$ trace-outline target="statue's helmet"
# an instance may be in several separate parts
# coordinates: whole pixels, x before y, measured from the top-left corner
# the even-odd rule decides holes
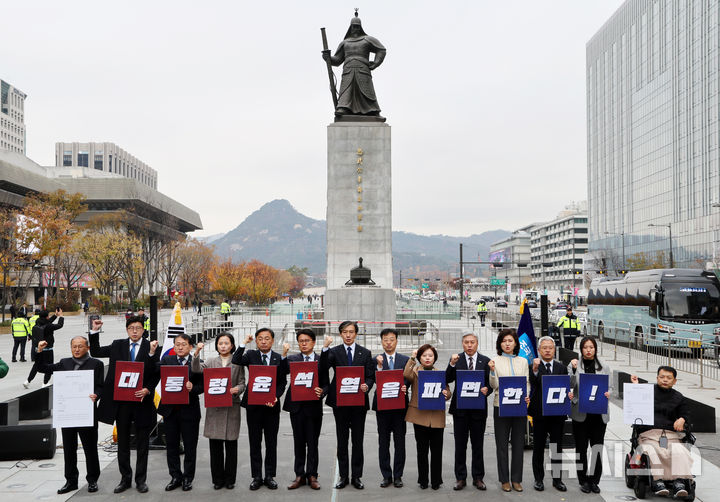
[[[356,38],[362,36],[367,36],[362,27],[361,21],[358,15],[358,11],[356,8],[355,12],[355,16],[351,20],[350,25],[344,39],[352,38]]]

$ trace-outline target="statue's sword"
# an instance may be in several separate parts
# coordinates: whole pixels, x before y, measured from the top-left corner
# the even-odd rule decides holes
[[[337,91],[335,81],[335,76],[332,69],[332,65],[328,57],[328,60],[326,60],[328,75],[330,83],[330,89],[335,109],[337,108],[338,102]],[[323,45],[323,53],[330,55],[330,51],[328,45],[325,28],[321,28],[322,41]]]

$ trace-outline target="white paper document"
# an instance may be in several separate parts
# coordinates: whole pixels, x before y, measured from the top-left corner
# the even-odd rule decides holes
[[[625,383],[623,389],[623,407],[624,423],[631,425],[654,425],[654,384],[639,384]]]
[[[53,373],[53,427],[88,427],[94,425],[94,404],[89,396],[94,393],[94,370],[79,370],[77,371],[57,371]]]

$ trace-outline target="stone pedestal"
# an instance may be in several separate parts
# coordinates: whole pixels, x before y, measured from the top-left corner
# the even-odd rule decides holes
[[[396,321],[396,310],[395,293],[392,289],[367,286],[351,286],[338,289],[327,289],[325,295],[325,320],[382,321]]]

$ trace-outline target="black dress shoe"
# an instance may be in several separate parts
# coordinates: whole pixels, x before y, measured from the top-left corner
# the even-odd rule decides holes
[[[166,484],[165,491],[170,491],[174,490],[182,485],[182,480],[178,478],[173,478],[170,483]]]
[[[228,483],[226,486],[227,489],[234,489],[235,484],[233,483]]]
[[[466,486],[466,481],[464,480],[457,480],[453,488],[453,490],[458,491],[464,489]]]
[[[599,484],[591,484],[591,491],[596,494],[599,494],[601,491],[598,485]]]
[[[430,487],[434,490],[438,490],[440,488],[440,484],[434,484]]]
[[[66,482],[61,488],[57,490],[58,495],[59,494],[64,494],[78,489],[78,487],[77,483],[74,483]]]
[[[216,483],[212,485],[215,490],[218,490],[224,487],[225,485],[223,483],[217,484],[219,483]]]
[[[401,477],[399,477],[395,479],[393,485],[397,488],[402,488],[403,486],[403,482]]]
[[[533,486],[536,491],[543,491],[544,489],[544,482],[541,480],[537,481],[536,480]]]
[[[483,480],[478,479],[474,481],[473,480],[473,485],[479,490],[485,491],[487,488]]]
[[[391,485],[392,484],[392,480],[389,478],[384,478],[380,484],[381,489],[382,488],[385,488]]]
[[[87,491],[91,493],[97,492],[98,490],[98,486],[96,482],[89,482],[88,485]]]
[[[589,482],[585,482],[580,485],[580,490],[584,493],[590,493],[592,488],[591,489],[591,485]]]
[[[554,480],[553,483],[553,487],[559,491],[563,492],[567,491],[567,488],[565,484],[560,480]]]
[[[263,480],[260,478],[254,478],[249,486],[249,489],[255,491],[253,490],[258,490],[262,485],[263,487]]]
[[[355,488],[360,490],[364,489],[364,485],[361,480],[360,478],[352,478],[351,483]]]
[[[124,481],[122,481],[115,487],[114,492],[116,494],[121,493],[125,491],[131,487],[131,483]]]
[[[136,485],[136,488],[139,493],[147,493],[149,490],[148,485],[144,482]]]
[[[335,489],[342,489],[348,485],[350,483],[349,482],[348,478],[340,478],[335,486]]]
[[[428,484],[426,483],[419,483],[419,487],[424,490],[428,488]]]
[[[271,477],[266,477],[264,480],[264,484],[270,489],[274,490],[278,488],[278,485],[276,481]]]
[[[182,490],[184,491],[188,491],[192,490],[192,480],[184,479],[182,482]]]

